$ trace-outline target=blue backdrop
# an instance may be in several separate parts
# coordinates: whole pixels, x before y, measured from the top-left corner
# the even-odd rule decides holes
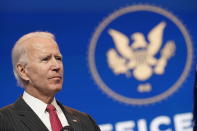
[[[58,93],[57,97],[62,103],[66,105],[88,113],[94,117],[94,118],[101,127],[103,131],[191,131],[191,125],[193,102],[194,67],[197,44],[197,28],[196,24],[197,8],[196,9],[197,2],[194,0],[151,0],[147,1],[143,0],[85,0],[81,1],[77,0],[68,1],[62,0],[57,1],[53,0],[19,0],[15,1],[9,0],[0,0],[0,80],[1,84],[0,103],[0,107],[13,103],[22,93],[24,90],[17,86],[12,70],[11,59],[11,49],[18,38],[27,33],[34,31],[48,31],[55,34],[61,51],[63,55],[64,71],[65,69],[63,90]],[[162,51],[169,39],[175,41],[175,48],[174,55],[168,59],[164,74],[161,75],[154,73],[145,80],[139,80],[133,73],[137,66],[133,69],[129,69],[130,75],[120,74],[115,74],[107,61],[107,52],[111,49],[116,49],[116,51],[121,57],[121,53],[117,51],[113,38],[108,31],[114,29],[122,33],[128,38],[133,34],[137,32],[143,33],[146,38],[145,40],[150,41],[147,37],[151,30],[164,20],[166,25],[163,35],[163,43],[155,58],[160,61]],[[151,8],[132,11],[136,5],[150,5],[158,9],[153,11]],[[140,86],[145,86],[147,90],[144,93],[139,91]],[[152,98],[152,100],[147,102],[148,98]],[[161,95],[168,91],[167,95]],[[159,9],[164,10],[162,14]],[[125,8],[129,9],[124,13]],[[170,13],[170,18],[166,13]],[[168,90],[173,90],[170,94]],[[136,41],[132,40],[129,44]],[[174,21],[178,20],[178,24]],[[151,70],[155,68],[151,67]]]

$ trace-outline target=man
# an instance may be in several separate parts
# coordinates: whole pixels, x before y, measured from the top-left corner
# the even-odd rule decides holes
[[[100,131],[99,127],[96,124],[92,118],[88,115],[80,112],[74,109],[61,105],[55,98],[55,94],[62,89],[63,77],[63,69],[62,56],[60,52],[57,44],[53,35],[53,34],[46,32],[34,32],[25,35],[18,40],[15,45],[12,51],[12,61],[14,73],[19,85],[24,88],[24,93],[15,103],[0,109],[0,131],[58,131],[63,130],[86,131]]]

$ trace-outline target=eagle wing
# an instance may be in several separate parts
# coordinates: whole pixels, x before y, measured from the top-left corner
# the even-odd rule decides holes
[[[166,24],[165,22],[161,22],[151,30],[148,35],[149,44],[147,50],[149,54],[154,55],[158,52],[162,44],[163,38],[162,40],[163,36],[163,31],[166,25]]]
[[[111,49],[107,52],[107,56],[108,60],[107,58],[110,69],[111,68],[112,68],[115,74],[127,73],[128,70],[126,66],[125,67],[126,59],[123,58],[119,56],[115,50],[116,49]]]
[[[129,40],[127,36],[122,33],[118,31],[113,29],[109,29],[109,31],[108,31],[112,38],[115,44],[116,48],[121,55],[125,58],[130,59],[133,57],[133,52],[129,45]]]

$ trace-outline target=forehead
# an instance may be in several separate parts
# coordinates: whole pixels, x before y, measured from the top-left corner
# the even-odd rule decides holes
[[[28,53],[30,53],[30,55],[36,54],[40,54],[51,53],[60,54],[60,52],[57,44],[56,41],[51,38],[36,37],[34,38],[29,39],[31,40],[26,41],[27,43],[26,47],[27,46]]]

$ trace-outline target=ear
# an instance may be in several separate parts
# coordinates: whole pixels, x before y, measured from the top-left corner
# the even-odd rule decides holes
[[[23,80],[28,81],[29,81],[29,78],[27,74],[26,67],[26,66],[19,63],[19,64],[16,65],[16,68],[19,75]]]

